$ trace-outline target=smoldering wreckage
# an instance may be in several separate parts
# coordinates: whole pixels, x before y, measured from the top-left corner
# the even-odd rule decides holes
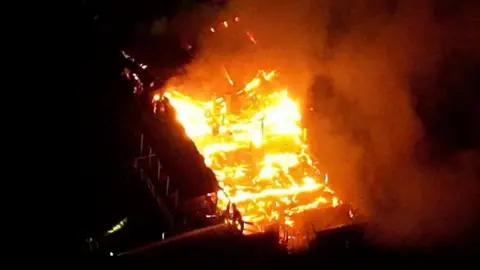
[[[150,244],[139,246],[119,245],[115,237],[130,220],[124,219],[105,234],[87,239],[91,252],[108,256],[143,258],[199,257],[199,253],[224,254],[251,254],[247,256],[264,256],[308,249],[321,249],[327,252],[336,252],[353,248],[362,241],[363,231],[362,222],[351,205],[341,200],[330,186],[327,172],[319,170],[315,158],[309,154],[307,129],[302,126],[302,110],[287,88],[282,85],[280,76],[275,70],[260,69],[252,79],[246,83],[239,82],[223,67],[222,72],[227,85],[226,94],[214,95],[210,100],[188,96],[180,86],[160,87],[160,82],[148,70],[147,66],[137,62],[124,51],[118,54],[124,64],[123,76],[130,81],[133,94],[131,100],[139,145],[139,156],[131,163],[137,183],[147,188],[155,204],[156,210],[167,224],[160,239],[152,239]],[[237,16],[230,21],[223,21],[208,31],[214,34],[240,21]],[[257,41],[251,31],[242,31],[245,41],[255,46]]]

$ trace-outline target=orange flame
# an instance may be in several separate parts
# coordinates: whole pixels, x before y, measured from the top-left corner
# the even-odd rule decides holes
[[[306,210],[321,207],[338,206],[341,202],[329,187],[327,174],[318,170],[308,152],[308,147],[305,141],[305,133],[299,124],[302,118],[299,107],[289,94],[287,89],[268,89],[264,83],[275,79],[276,72],[259,71],[257,76],[250,81],[245,87],[232,96],[221,97],[214,100],[206,101],[197,100],[184,95],[172,88],[168,89],[165,94],[177,111],[177,118],[205,158],[205,163],[213,169],[225,193],[218,193],[219,207],[226,207],[229,201],[235,202],[243,215],[243,219],[259,226],[265,226],[274,221],[294,226],[293,216]],[[231,110],[231,99],[239,99],[244,107],[239,113]],[[228,72],[224,69],[227,80],[233,84]]]

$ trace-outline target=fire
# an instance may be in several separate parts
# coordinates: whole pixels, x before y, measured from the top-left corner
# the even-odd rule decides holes
[[[200,100],[189,97],[172,88],[167,89],[165,94],[177,112],[177,119],[185,128],[186,133],[194,142],[204,157],[206,163],[215,173],[224,192],[218,193],[219,207],[226,207],[229,201],[235,203],[242,214],[245,221],[253,223],[257,228],[261,228],[273,222],[279,222],[291,226],[295,225],[292,218],[297,214],[309,209],[336,206],[341,203],[328,184],[328,175],[318,170],[308,151],[308,146],[305,138],[306,130],[301,127],[301,111],[297,103],[289,94],[288,89],[275,88],[271,82],[276,76],[275,72],[259,71],[257,76],[236,93],[211,100]],[[232,80],[225,71],[226,80]],[[241,105],[235,110],[234,102]]]

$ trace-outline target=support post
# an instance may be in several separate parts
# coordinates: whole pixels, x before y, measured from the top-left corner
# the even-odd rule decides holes
[[[157,160],[157,181],[161,180],[160,179],[162,166],[160,162],[160,161]]]
[[[150,170],[151,167],[152,152],[152,148],[150,147],[149,147],[148,160],[148,164]]]
[[[166,196],[170,195],[169,194],[170,182],[170,178],[171,177],[167,176],[166,183]]]
[[[142,132],[140,140],[140,156],[143,156],[143,152],[144,136]]]

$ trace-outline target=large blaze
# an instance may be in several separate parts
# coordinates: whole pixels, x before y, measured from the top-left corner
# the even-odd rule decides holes
[[[287,89],[279,83],[276,72],[259,70],[254,78],[241,87],[234,86],[234,80],[222,64],[221,70],[231,89],[230,94],[214,97],[209,100],[194,98],[184,94],[193,92],[181,87],[169,87],[164,94],[176,110],[177,119],[184,127],[187,134],[194,142],[204,157],[206,165],[213,170],[223,190],[217,194],[219,209],[226,209],[229,203],[235,203],[245,222],[250,225],[245,228],[246,232],[263,230],[273,222],[295,227],[298,214],[310,209],[335,207],[341,203],[332,189],[328,186],[328,174],[318,169],[314,160],[310,155],[306,139],[307,130],[301,126],[302,114],[297,102]],[[210,28],[208,32],[215,34],[231,27],[228,21],[219,23],[218,28]],[[250,30],[241,30],[249,43],[257,47],[257,41]],[[241,20],[236,16],[230,23],[235,24]]]
[[[254,224],[254,230],[260,230],[273,222],[279,222],[294,227],[293,217],[297,214],[309,209],[324,207],[337,206],[340,202],[333,191],[328,185],[328,175],[316,168],[315,163],[308,153],[308,146],[305,139],[306,130],[301,127],[301,111],[297,103],[289,94],[288,89],[274,88],[270,82],[275,79],[275,72],[258,71],[258,76],[253,79],[242,89],[232,95],[223,96],[212,100],[197,100],[182,94],[179,90],[169,88],[165,94],[177,112],[177,119],[184,127],[188,136],[192,139],[205,158],[205,162],[215,173],[224,192],[218,193],[219,207],[225,209],[229,201],[236,204],[243,216],[244,221]],[[232,109],[234,103],[240,104],[236,110]]]

